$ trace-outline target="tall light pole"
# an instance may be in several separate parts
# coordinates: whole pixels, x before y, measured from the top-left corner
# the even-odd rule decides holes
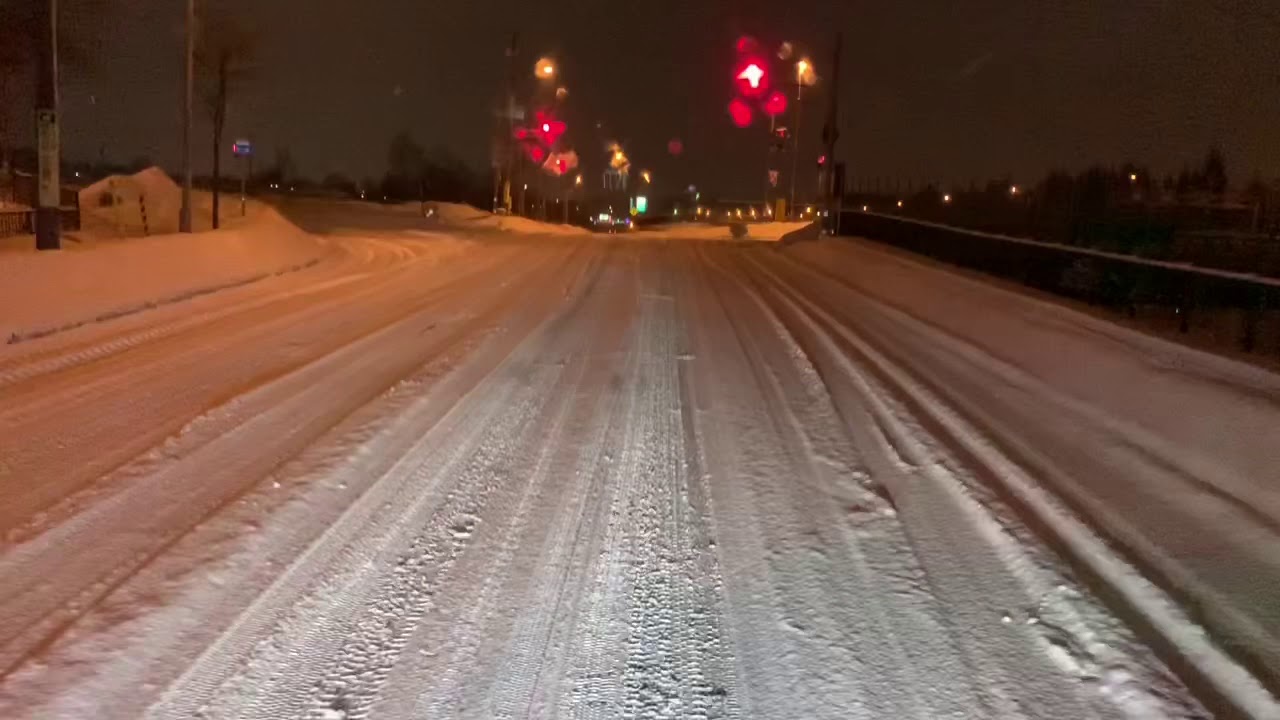
[[[823,131],[824,155],[826,159],[820,178],[820,197],[825,216],[831,218],[829,227],[832,234],[839,235],[840,219],[844,189],[843,165],[836,161],[836,146],[839,136],[839,104],[842,33],[836,34],[830,73],[830,81],[827,85],[828,105]]]
[[[512,186],[517,157],[517,149],[514,142],[515,120],[515,100],[514,96],[515,70],[515,61],[518,50],[519,33],[515,32],[512,36],[506,51],[505,83],[503,97],[505,104],[504,112],[506,116],[506,134],[501,146],[505,150],[502,162],[502,177],[500,189],[494,193],[498,196],[494,204],[502,207],[508,215],[512,210]]]
[[[60,158],[58,122],[57,6],[55,0],[36,0],[37,14],[34,25],[35,41],[38,55],[36,125],[38,156],[38,194],[35,220],[36,246],[38,250],[55,250],[60,248],[61,220],[60,212],[61,192],[59,172]]]
[[[796,206],[796,183],[800,150],[800,138],[802,134],[800,130],[802,97],[806,78],[813,70],[812,65],[809,61],[802,59],[796,63],[796,72],[797,92],[795,118],[793,134],[794,138],[793,149],[793,166],[790,181],[790,198],[789,205],[793,213]]]
[[[191,194],[192,188],[192,152],[191,141],[193,114],[195,21],[194,0],[187,0],[186,4],[184,94],[182,142],[183,142],[183,179],[179,225],[180,232],[192,233],[192,223]]]

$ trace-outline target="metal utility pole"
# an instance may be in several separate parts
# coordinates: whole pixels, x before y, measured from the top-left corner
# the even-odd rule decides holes
[[[191,141],[193,114],[195,21],[194,0],[187,0],[186,7],[185,52],[185,85],[183,115],[183,181],[179,228],[180,232],[188,233],[192,232],[191,190],[192,186],[192,154]]]
[[[836,162],[836,144],[839,137],[839,123],[838,106],[840,87],[840,61],[842,46],[842,33],[837,33],[834,47],[831,72],[831,81],[828,86],[828,109],[823,131],[824,155],[826,159],[820,179],[820,199],[824,210],[829,213],[835,211],[835,218],[831,225],[833,232],[838,232],[844,190],[843,185],[843,164]]]
[[[795,113],[793,134],[794,138],[793,151],[793,165],[790,182],[789,214],[795,214],[796,200],[796,181],[798,173],[798,165],[800,152],[801,122],[801,109],[804,84],[802,74],[797,72],[797,95],[795,107]]]
[[[507,62],[504,99],[507,118],[506,136],[503,141],[506,149],[501,196],[501,203],[508,215],[512,212],[512,183],[516,161],[517,148],[514,141],[515,129],[515,105],[514,90],[516,67],[516,57],[518,52],[519,32],[513,32],[510,43],[506,51]]]
[[[38,194],[35,220],[36,246],[38,250],[55,250],[60,248],[61,222],[60,158],[58,118],[57,0],[36,0],[37,14],[34,25],[35,39],[38,55],[36,110],[36,125],[38,156]]]

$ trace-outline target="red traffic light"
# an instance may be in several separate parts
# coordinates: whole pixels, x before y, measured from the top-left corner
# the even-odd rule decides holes
[[[729,103],[728,110],[732,121],[738,128],[745,128],[751,125],[753,118],[753,112],[750,106],[745,101],[740,98],[735,98]]]
[[[740,63],[734,74],[735,83],[739,94],[744,97],[751,98],[758,98],[764,96],[769,88],[769,76],[765,64],[754,59],[749,59]]]
[[[769,95],[764,104],[764,109],[767,114],[773,116],[782,115],[786,111],[788,103],[785,95],[779,91],[774,91]]]

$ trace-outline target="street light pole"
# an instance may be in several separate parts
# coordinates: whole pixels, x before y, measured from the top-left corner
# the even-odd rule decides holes
[[[804,82],[804,75],[807,65],[807,61],[801,60],[797,65],[797,93],[795,119],[793,134],[794,139],[793,148],[793,166],[790,181],[790,212],[794,214],[796,205],[796,180],[798,173],[798,166],[800,150],[800,136],[801,110]]]
[[[184,91],[183,122],[182,140],[183,146],[183,179],[179,225],[180,232],[192,233],[192,223],[191,196],[192,186],[192,156],[191,139],[193,115],[194,51],[195,14],[194,0],[187,0],[186,7]]]
[[[58,120],[57,14],[56,0],[37,0],[38,15],[34,26],[35,38],[39,60],[38,67],[36,122],[38,156],[38,185],[35,220],[36,246],[38,250],[55,250],[60,248],[61,220],[60,214],[61,192],[59,172],[60,158]]]

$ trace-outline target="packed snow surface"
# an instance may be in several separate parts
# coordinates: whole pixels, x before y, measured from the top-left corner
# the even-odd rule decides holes
[[[1280,561],[1280,377],[1141,335],[857,241],[719,242],[676,227],[615,237],[558,231],[462,208],[291,201],[224,232],[129,241],[0,262],[39,301],[32,310],[0,287],[0,374],[0,718],[1062,718],[1277,717]]]

